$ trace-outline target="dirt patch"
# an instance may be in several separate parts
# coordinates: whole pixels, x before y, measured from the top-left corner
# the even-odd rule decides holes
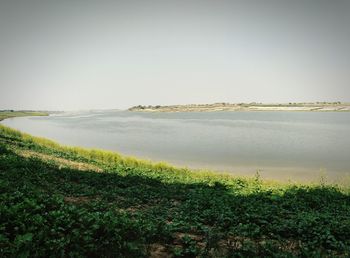
[[[56,157],[49,155],[37,152],[26,150],[19,150],[21,151],[17,151],[17,154],[21,156],[26,158],[31,157],[39,158],[45,161],[52,161],[56,163],[59,167],[59,169],[67,167],[68,168],[74,169],[82,171],[89,171],[102,172],[104,171],[100,168],[94,165],[86,163],[73,161],[67,159]]]
[[[150,245],[149,250],[149,257],[154,258],[164,258],[171,257],[171,256],[168,251],[167,252],[166,246],[162,245],[158,243],[154,243]]]
[[[180,244],[182,243],[182,239],[186,236],[189,237],[193,240],[200,243],[203,239],[203,236],[191,233],[186,233],[178,232],[174,234],[174,239],[175,237],[174,242],[176,244]]]
[[[131,206],[126,208],[118,208],[119,211],[124,211],[132,213],[143,211],[144,211],[152,207],[153,206],[147,205],[142,205],[138,204],[140,205]]]
[[[231,236],[226,239],[220,240],[217,245],[218,246],[218,250],[222,252],[223,253],[227,252],[229,250],[238,250],[242,248],[245,242],[248,242],[258,248],[265,245],[269,239],[254,239],[246,237],[236,236]],[[275,241],[275,244],[278,245],[281,250],[293,253],[293,254],[297,254],[297,252],[300,248],[302,242],[290,239],[288,240],[284,240],[283,242],[279,242]]]
[[[68,203],[79,204],[85,203],[91,201],[93,198],[85,196],[73,197],[75,196],[66,196],[65,198],[64,196],[64,201]]]

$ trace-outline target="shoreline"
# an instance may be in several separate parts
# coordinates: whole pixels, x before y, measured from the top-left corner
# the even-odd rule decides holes
[[[248,104],[244,103],[225,103],[203,104],[176,105],[162,106],[159,105],[155,106],[144,106],[140,105],[129,108],[128,111],[137,112],[223,112],[227,111],[236,112],[246,112],[267,111],[276,112],[280,111],[301,112],[350,112],[350,103],[338,103],[301,103],[279,104],[272,104],[252,103]]]
[[[75,148],[75,147],[90,150],[92,149],[105,152],[112,152],[127,159],[129,158],[150,164],[156,165],[157,164],[163,164],[172,168],[179,169],[185,169],[197,173],[211,173],[217,175],[228,175],[232,177],[254,178],[258,172],[263,181],[274,181],[280,183],[285,183],[292,182],[306,184],[312,184],[320,182],[320,180],[324,180],[328,184],[341,184],[350,185],[350,174],[339,171],[329,171],[321,169],[313,169],[308,167],[272,166],[274,165],[260,167],[253,164],[247,166],[237,165],[228,167],[226,166],[215,166],[211,164],[193,164],[185,163],[180,160],[175,161],[171,160],[156,159],[147,157],[128,155],[117,151],[119,150],[110,150],[97,147],[84,147],[77,145],[67,145],[68,147]],[[14,128],[0,122],[0,126],[8,127],[13,130],[17,130],[21,133],[26,134],[31,137],[42,138],[49,141],[53,141],[57,144],[62,145],[61,143],[42,136],[35,136]],[[4,120],[8,118],[15,118],[15,116],[4,118],[2,119]],[[32,112],[26,116],[33,116]]]
[[[42,144],[43,147],[52,147],[70,152],[70,151],[75,149],[79,152],[88,153],[92,153],[96,152],[98,156],[111,155],[116,157],[123,162],[131,163],[137,166],[155,168],[161,168],[166,170],[183,171],[200,177],[203,176],[209,176],[215,178],[225,178],[249,180],[261,179],[265,183],[269,184],[270,183],[280,185],[292,185],[296,184],[307,185],[317,185],[322,184],[332,186],[338,186],[348,188],[350,184],[350,173],[342,173],[341,178],[338,179],[330,177],[326,170],[315,170],[305,167],[271,166],[267,168],[259,168],[255,166],[237,166],[237,170],[223,169],[219,169],[209,166],[205,166],[187,165],[175,162],[137,157],[121,153],[117,151],[110,150],[94,147],[84,147],[72,145],[66,145],[48,138],[40,136],[36,136],[8,126],[1,123],[0,120],[0,131],[4,129],[15,133],[26,139],[30,139],[37,144]],[[291,179],[286,173],[292,174]],[[2,121],[6,119],[5,117]],[[12,118],[16,117],[8,117]]]
[[[349,186],[332,185],[322,180],[317,183],[298,183],[291,181],[287,183],[266,180],[258,174],[252,178],[174,167],[166,164],[145,161],[102,150],[65,146],[44,138],[33,136],[0,124],[0,181],[2,189],[0,196],[2,212],[0,232],[2,236],[2,252],[9,257],[19,257],[24,253],[31,257],[40,256],[54,256],[62,250],[67,254],[72,253],[77,256],[170,257],[208,257],[208,249],[213,255],[209,257],[225,257],[234,254],[240,257],[257,257],[266,256],[291,257],[348,256],[350,244],[349,202],[350,192]]]
[[[34,111],[1,111],[0,109],[0,121],[2,121],[9,118],[21,117],[32,116],[48,116],[49,114],[48,112]]]

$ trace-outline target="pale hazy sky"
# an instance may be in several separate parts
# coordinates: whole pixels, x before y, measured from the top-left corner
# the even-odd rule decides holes
[[[0,109],[38,109],[61,110],[111,108],[126,108],[139,104],[143,105],[227,102],[253,102],[350,101],[350,0],[344,0],[179,0],[113,0],[40,0],[0,0]]]

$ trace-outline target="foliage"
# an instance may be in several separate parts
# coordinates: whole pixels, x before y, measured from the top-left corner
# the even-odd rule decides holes
[[[207,172],[199,173],[162,164],[156,164],[122,156],[116,153],[63,146],[46,139],[34,137],[0,125],[0,257],[66,257],[139,257],[160,255],[178,257],[289,257],[350,256],[350,197],[348,191],[337,186],[282,184],[262,181],[258,175],[254,178],[239,178]]]
[[[17,117],[26,116],[44,116],[48,115],[47,113],[43,112],[25,111],[21,111],[7,110],[1,111],[0,109],[0,121],[7,118]]]

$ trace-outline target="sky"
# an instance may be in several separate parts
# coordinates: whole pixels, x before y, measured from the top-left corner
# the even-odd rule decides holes
[[[228,102],[262,102],[266,103],[287,102],[336,101],[350,102],[350,0],[342,0],[160,0],[59,0],[0,0],[0,109],[65,110],[100,109],[124,109],[136,105],[159,105]]]

